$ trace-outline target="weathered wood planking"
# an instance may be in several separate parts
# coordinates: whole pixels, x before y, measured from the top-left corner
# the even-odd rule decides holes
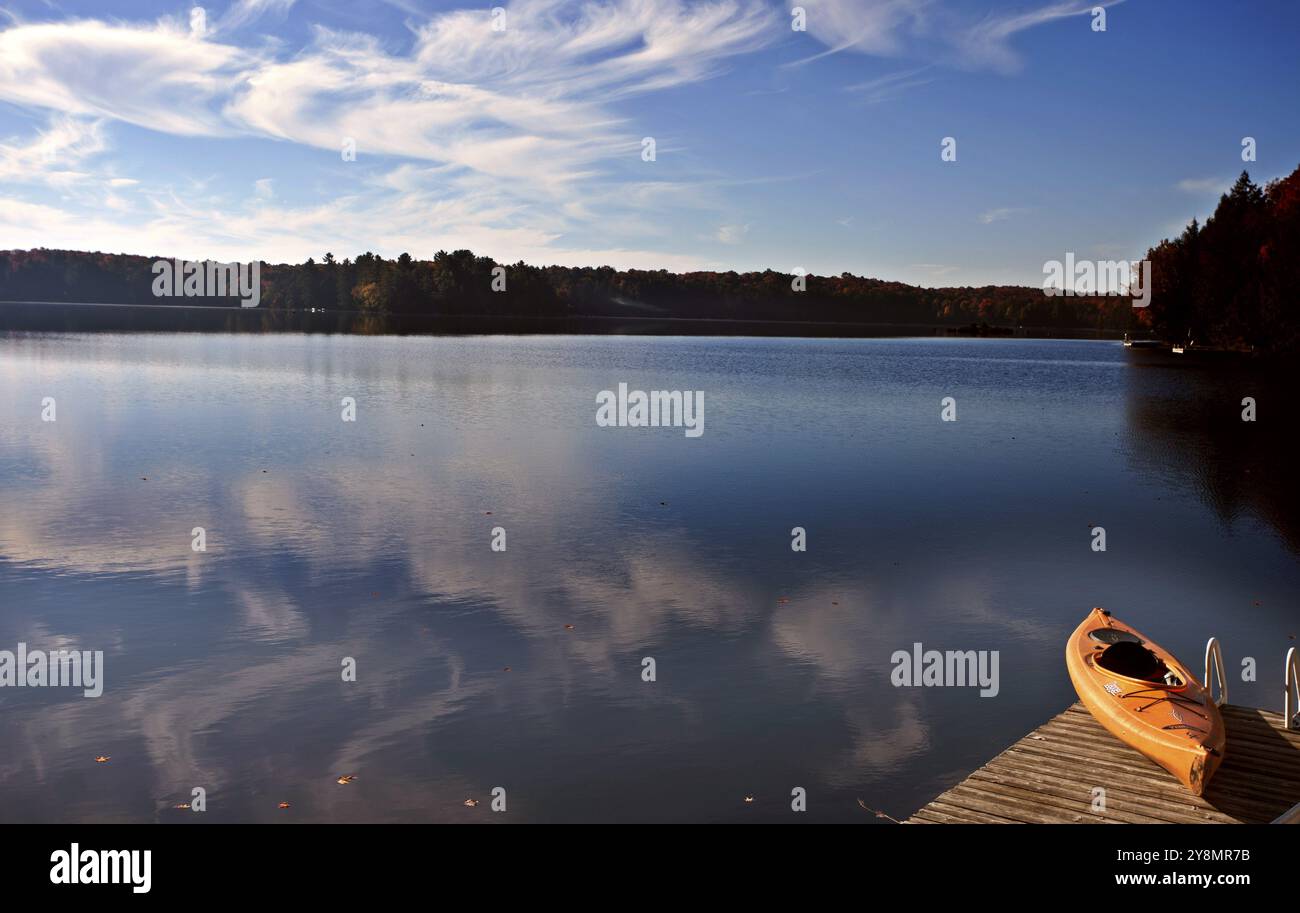
[[[914,814],[906,823],[1270,823],[1300,803],[1300,731],[1284,729],[1282,714],[1231,705],[1221,707],[1227,732],[1226,757],[1204,796],[1196,798],[1164,770],[1109,734],[1080,704],[1075,704],[1012,746]],[[1105,811],[1093,810],[1093,788],[1105,788]]]

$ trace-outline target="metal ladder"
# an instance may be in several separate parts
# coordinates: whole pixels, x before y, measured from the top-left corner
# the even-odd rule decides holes
[[[1300,658],[1296,647],[1291,647],[1287,653],[1285,661],[1285,674],[1284,725],[1286,729],[1300,729]],[[1300,824],[1300,803],[1276,819],[1274,824]]]
[[[1291,647],[1286,654],[1284,684],[1285,689],[1284,710],[1284,727],[1289,730],[1300,729],[1300,651],[1295,647]],[[1227,682],[1225,677],[1222,648],[1217,638],[1211,637],[1207,642],[1205,654],[1204,688],[1208,697],[1219,707],[1227,702]],[[1271,822],[1277,824],[1300,824],[1300,803]],[[1212,671],[1217,676],[1220,687],[1219,697],[1214,699],[1212,689]]]
[[[1288,650],[1284,663],[1284,689],[1285,693],[1283,714],[1284,728],[1300,730],[1300,648],[1292,647]],[[1216,637],[1211,637],[1206,643],[1203,684],[1205,690],[1217,706],[1222,706],[1227,702],[1228,694],[1221,644]],[[1218,680],[1220,691],[1218,698],[1213,698],[1212,689],[1212,671]]]
[[[1226,704],[1228,696],[1228,688],[1225,673],[1222,649],[1217,637],[1210,637],[1206,644],[1205,657],[1204,688],[1207,696],[1218,706]],[[1212,692],[1211,684],[1212,660],[1213,662],[1213,670],[1217,675],[1219,686],[1219,697],[1215,699]]]
[[[1286,729],[1300,729],[1300,657],[1295,646],[1288,650],[1285,661],[1285,676],[1284,725]]]

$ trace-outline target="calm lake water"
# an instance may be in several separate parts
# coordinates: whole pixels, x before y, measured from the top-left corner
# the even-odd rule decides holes
[[[1297,458],[1285,388],[1239,367],[1129,351],[1112,342],[1004,340],[792,340],[644,338],[384,338],[284,335],[7,335],[0,350],[0,648],[104,650],[104,695],[63,688],[0,688],[0,821],[221,821],[871,821],[857,799],[901,818],[1075,699],[1062,659],[1066,637],[1092,605],[1105,605],[1198,668],[1208,635],[1226,644],[1233,702],[1280,709],[1283,654],[1300,630]],[[623,382],[632,388],[704,391],[705,433],[596,426],[596,395]],[[1000,689],[893,687],[891,654],[918,641],[928,649],[999,650]],[[205,814],[174,810],[196,786],[207,790]],[[1240,682],[1241,657],[1258,660],[1259,682]],[[1241,422],[1242,397],[1257,398],[1259,422]],[[807,789],[807,814],[790,812],[792,788]],[[1106,528],[1107,552],[1093,552],[1091,524]],[[958,421],[940,422],[940,400],[955,398]],[[807,528],[807,552],[791,551],[794,526]],[[356,398],[356,422],[341,421],[341,398]],[[507,812],[489,809],[496,786],[506,788]],[[206,529],[207,552],[191,550],[193,527]],[[506,552],[491,550],[493,527],[506,529]],[[42,421],[42,398],[54,397],[57,421]],[[343,658],[356,659],[357,681],[342,681]],[[644,657],[654,658],[657,681],[642,681]]]

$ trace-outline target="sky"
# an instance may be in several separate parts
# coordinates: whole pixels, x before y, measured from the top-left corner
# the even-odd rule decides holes
[[[0,250],[46,247],[199,259],[288,262],[366,252],[430,258],[440,249],[468,248],[502,262],[643,268],[848,272],[928,286],[1042,283],[1048,260],[1141,258],[1149,246],[1206,214],[1244,167],[1261,183],[1300,166],[1300,5],[1288,0],[1225,4],[1198,0],[968,2],[960,0],[655,0],[500,0],[470,7],[457,0],[234,0],[209,4],[0,0]],[[1254,138],[1256,162],[1242,162],[1242,138]],[[946,137],[956,160],[942,157]]]

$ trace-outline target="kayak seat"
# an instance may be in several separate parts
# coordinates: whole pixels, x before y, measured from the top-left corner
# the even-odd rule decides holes
[[[1163,684],[1169,670],[1165,663],[1149,650],[1140,644],[1130,641],[1120,641],[1109,646],[1098,655],[1095,660],[1098,666],[1106,670],[1125,677]]]

